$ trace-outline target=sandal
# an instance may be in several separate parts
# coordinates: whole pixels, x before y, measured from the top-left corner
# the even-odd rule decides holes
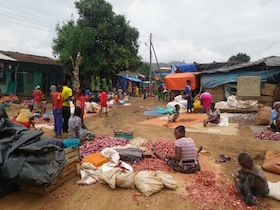
[[[220,156],[218,156],[228,161],[232,160],[230,159],[232,158],[224,155],[225,154],[220,154]]]

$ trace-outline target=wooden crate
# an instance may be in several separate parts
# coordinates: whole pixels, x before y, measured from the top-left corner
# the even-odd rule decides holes
[[[273,96],[261,96],[261,100],[259,101],[265,101],[272,102],[273,100]]]
[[[264,83],[263,89],[265,89],[274,91],[276,89],[277,85],[277,84]]]
[[[261,95],[268,96],[274,96],[274,92],[276,92],[274,90],[266,89],[262,89],[261,91]]]
[[[204,90],[205,92],[209,92],[212,95],[213,99],[214,102],[223,101],[225,100],[224,88],[221,84],[221,86],[218,86],[214,88],[205,88]]]
[[[79,150],[77,149],[67,148],[65,149],[66,157],[66,164],[63,170],[61,171],[59,179],[55,182],[53,183],[40,186],[21,186],[19,189],[19,190],[27,192],[29,192],[41,195],[45,195],[56,189],[64,183],[69,180],[76,176],[77,176],[77,166],[79,158]]]

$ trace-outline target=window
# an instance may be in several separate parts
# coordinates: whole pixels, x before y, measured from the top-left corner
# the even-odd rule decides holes
[[[34,81],[34,76],[33,72],[27,72],[26,77],[26,83],[33,83]]]

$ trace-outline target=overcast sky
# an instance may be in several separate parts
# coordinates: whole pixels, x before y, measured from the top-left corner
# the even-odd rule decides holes
[[[152,34],[152,40],[159,63],[160,62],[181,61],[187,63],[197,62],[201,63],[217,61],[227,61],[231,55],[235,55],[240,52],[245,53],[250,56],[252,61],[265,57],[276,55],[280,56],[280,14],[279,10],[280,6],[280,1],[276,0],[182,0],[109,0],[108,2],[112,4],[115,13],[124,15],[130,23],[130,26],[137,28],[140,33],[139,42],[140,46],[139,53],[143,60],[149,62],[149,35]],[[74,5],[75,0],[49,0],[45,1],[37,0],[0,0],[0,50],[11,51],[53,57],[51,46],[53,38],[56,37],[55,25],[71,19],[71,14],[77,19],[77,12]],[[153,62],[155,62],[155,56],[153,55]]]

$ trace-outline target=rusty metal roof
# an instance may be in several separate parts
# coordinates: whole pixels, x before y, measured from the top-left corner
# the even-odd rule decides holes
[[[16,61],[16,59],[12,58],[1,53],[0,54],[0,60],[14,61]]]
[[[15,52],[5,51],[0,51],[0,53],[5,55],[11,58],[15,59],[19,62],[32,63],[36,64],[49,65],[62,66],[62,64],[58,61],[52,58],[41,56],[27,54]]]

